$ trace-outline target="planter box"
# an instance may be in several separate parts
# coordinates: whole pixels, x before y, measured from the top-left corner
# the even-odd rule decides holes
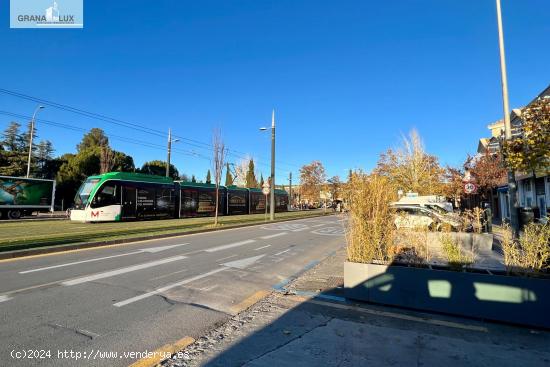
[[[458,315],[546,328],[550,328],[550,279],[538,279],[522,277],[418,268],[395,265],[383,265],[346,262],[344,266],[344,284],[346,298],[369,302]]]
[[[474,248],[480,252],[489,252],[492,250],[494,234],[482,233],[451,232],[444,235],[450,236],[454,239],[457,240],[458,244],[464,249],[470,251]],[[441,247],[441,243],[440,239],[444,234],[440,233],[436,232],[429,232],[427,240],[430,247]]]

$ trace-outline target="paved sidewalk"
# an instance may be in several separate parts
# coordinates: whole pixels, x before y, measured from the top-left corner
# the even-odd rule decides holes
[[[440,315],[414,312],[395,308],[339,302],[342,295],[344,250],[342,249],[289,284],[283,292],[275,292],[203,337],[183,351],[180,356],[163,362],[163,366],[386,366],[515,366],[550,366],[550,333],[542,331]]]

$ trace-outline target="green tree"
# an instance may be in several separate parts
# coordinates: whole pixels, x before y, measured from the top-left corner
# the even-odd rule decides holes
[[[226,172],[225,185],[226,187],[229,186],[233,185],[233,177],[231,173],[229,163],[226,163]]]
[[[13,120],[6,129],[3,134],[2,144],[6,151],[18,151],[22,150],[23,146],[22,137],[20,134],[20,129],[21,125]]]
[[[141,173],[160,176],[165,176],[166,172],[166,161],[154,160],[153,161],[145,162],[139,171]],[[172,164],[170,164],[169,172],[169,176],[175,180],[179,180],[179,173],[176,167]]]
[[[6,152],[2,144],[0,144],[0,168],[5,166],[8,164],[7,155],[7,150]]]
[[[258,184],[258,188],[262,188],[264,184],[264,181],[263,174],[261,174],[260,181]]]
[[[112,155],[109,160],[107,169],[115,171],[127,171],[131,172],[135,170],[133,158],[121,152],[112,151],[108,145],[108,139],[102,130],[98,128],[94,128],[83,136],[81,143],[77,145],[77,154],[66,154],[51,163],[51,168],[54,169],[58,166],[59,170],[56,177],[60,198],[63,198],[66,206],[70,205],[79,186],[86,177],[101,173],[101,165],[102,151],[109,150]]]
[[[210,168],[207,173],[205,182],[208,184],[211,184],[211,175]]]
[[[113,166],[111,170],[121,172],[136,172],[134,161],[132,157],[122,152],[117,151],[113,151],[114,155],[113,156]]]
[[[196,183],[197,181],[195,175],[193,174],[191,178],[191,182]]]
[[[503,147],[506,165],[514,170],[528,172],[530,173],[545,169],[549,171],[550,163],[550,98],[539,98],[522,110],[521,118],[523,121],[522,132],[521,136],[516,137],[509,141],[504,141]]]
[[[257,188],[258,186],[258,182],[255,175],[255,167],[253,159],[250,159],[248,166],[248,170],[246,176],[246,187],[249,188]]]
[[[24,151],[24,145],[20,131],[20,124],[16,122],[11,122],[2,135],[2,139],[0,145],[4,148],[1,152],[2,156],[0,160],[2,163],[0,166],[0,175],[15,176],[21,176],[25,174],[27,162],[26,155]]]
[[[35,159],[37,168],[35,176],[45,178],[49,176],[51,172],[48,171],[55,165],[49,165],[48,163],[53,160],[53,154],[54,150],[51,141],[47,140],[42,140],[37,144],[36,149]]]
[[[92,148],[104,147],[109,145],[109,141],[103,130],[99,128],[93,128],[86,134],[85,134],[80,144],[77,145],[78,152],[80,152]]]

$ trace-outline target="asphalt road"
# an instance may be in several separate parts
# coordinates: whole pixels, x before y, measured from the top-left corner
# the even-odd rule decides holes
[[[100,366],[126,366],[135,361],[128,353],[151,351],[187,336],[197,337],[240,311],[261,292],[276,287],[304,269],[309,267],[344,245],[343,219],[340,215],[307,219],[120,245],[10,260],[0,261],[0,360],[12,366],[62,366],[67,365]]]

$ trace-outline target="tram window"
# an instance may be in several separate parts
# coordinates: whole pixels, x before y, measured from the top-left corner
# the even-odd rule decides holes
[[[94,208],[112,205],[116,205],[120,204],[120,199],[119,201],[117,186],[113,184],[107,184],[101,188],[99,192],[95,195],[93,201],[92,199],[91,207]]]

